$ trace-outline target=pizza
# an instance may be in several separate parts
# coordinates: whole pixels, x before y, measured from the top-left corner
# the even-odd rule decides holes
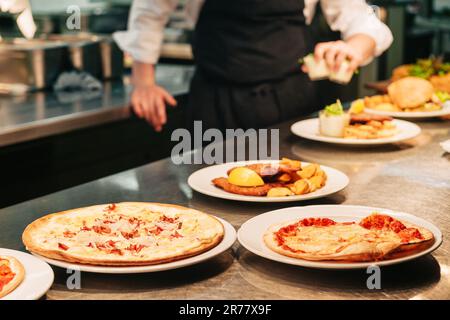
[[[25,271],[23,266],[18,260],[13,257],[9,256],[4,256],[0,255],[0,298],[1,298],[12,292],[14,290],[21,284],[23,280],[25,275]]]
[[[28,225],[23,234],[23,241],[28,250],[45,257],[75,263],[114,266],[131,266],[156,264],[169,262],[200,254],[212,248],[221,242],[225,233],[222,223],[215,217],[193,209],[173,205],[152,203],[126,202],[115,204],[99,205],[66,211],[45,216]]]
[[[376,261],[388,259],[402,255],[412,254],[431,246],[434,241],[434,236],[429,230],[394,218],[388,215],[378,213],[374,213],[358,222],[337,222],[328,218],[307,218],[296,221],[271,226],[264,235],[264,242],[272,250],[280,254],[294,258],[317,261],[325,261],[329,260],[349,262],[366,261]]]

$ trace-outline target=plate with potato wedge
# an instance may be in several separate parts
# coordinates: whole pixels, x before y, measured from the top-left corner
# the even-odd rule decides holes
[[[258,202],[284,202],[308,200],[327,196],[335,193],[345,188],[349,182],[349,178],[342,172],[333,168],[317,164],[284,158],[280,160],[263,160],[232,162],[211,166],[195,171],[188,179],[189,187],[198,192],[213,197],[237,201]]]

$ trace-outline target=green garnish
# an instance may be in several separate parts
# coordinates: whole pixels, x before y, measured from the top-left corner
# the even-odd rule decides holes
[[[324,110],[325,114],[331,116],[338,116],[344,114],[344,110],[341,101],[338,99],[336,102],[325,107]]]
[[[445,102],[450,100],[450,93],[443,91],[438,91],[435,93],[437,97],[438,97],[441,102]]]
[[[418,59],[415,64],[411,65],[409,69],[409,75],[412,76],[427,79],[434,75],[444,75],[450,72],[450,62],[443,62],[443,59],[441,58],[430,57],[429,59]]]

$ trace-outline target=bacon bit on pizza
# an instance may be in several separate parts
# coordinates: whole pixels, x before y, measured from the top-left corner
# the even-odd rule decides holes
[[[145,249],[145,246],[141,244],[137,245],[135,244],[131,244],[124,250],[133,251],[136,253],[139,253],[144,247]]]
[[[0,291],[2,291],[4,286],[8,284],[9,282],[13,280],[16,274],[13,272],[9,266],[9,262],[8,260],[0,259],[0,262],[5,261],[5,263],[0,263]]]
[[[97,250],[98,249],[104,251],[108,253],[114,254],[123,255],[123,253],[120,249],[116,248],[116,242],[112,240],[108,240],[107,242],[103,243],[96,243]]]
[[[115,205],[117,204],[112,203],[114,204],[109,204],[104,210],[104,211],[109,212],[111,212],[115,210],[117,206]]]
[[[132,217],[127,219],[130,224],[135,224],[138,228],[141,224],[145,224],[143,223],[145,222],[140,219],[136,217]]]
[[[112,248],[114,249],[109,250],[109,253],[121,255],[122,257],[123,253],[120,249],[116,248]]]
[[[138,230],[135,230],[131,232],[123,232],[122,230],[121,234],[124,238],[128,240],[129,239],[131,239],[139,236],[139,234]]]
[[[91,248],[95,248],[94,247],[92,243],[91,241],[87,246],[87,247]]]
[[[176,231],[175,230],[174,234],[171,235],[172,238],[182,238],[183,236]]]
[[[62,243],[58,243],[58,248],[63,250],[66,251],[70,248],[66,245]]]
[[[182,227],[182,222],[179,222],[178,225],[177,229],[181,229]]]
[[[77,234],[74,232],[72,232],[68,230],[66,230],[65,232],[64,230],[63,236],[67,238],[71,238],[75,236]]]
[[[154,235],[158,235],[163,231],[165,230],[161,228],[162,227],[156,226],[156,228],[149,230],[147,231],[151,234]]]
[[[116,243],[116,241],[110,240],[109,239],[106,243],[106,245],[111,247],[115,247]]]
[[[418,239],[423,240],[424,238],[420,232],[417,228],[406,228],[398,232],[398,237],[399,235],[402,240],[402,243],[406,243],[412,240],[413,239]]]
[[[175,223],[176,221],[177,219],[178,221],[178,217],[172,218],[168,217],[165,215],[163,215],[160,219],[160,221],[170,223]]]
[[[80,229],[80,231],[91,231],[91,228],[87,227],[86,223],[87,222],[83,220],[82,225],[83,225]]]
[[[94,232],[98,233],[99,234],[107,234],[111,233],[111,229],[109,227],[103,226],[93,226],[92,228]]]

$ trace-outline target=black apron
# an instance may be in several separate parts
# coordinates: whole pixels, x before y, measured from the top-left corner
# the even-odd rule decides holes
[[[192,126],[194,120],[203,120],[203,128],[217,128],[223,130],[229,128],[262,128],[298,116],[308,114],[315,110],[315,86],[300,69],[298,59],[313,51],[313,46],[303,12],[304,0],[205,0],[195,30],[193,42],[193,50],[197,68],[191,86],[187,114],[188,126]]]

